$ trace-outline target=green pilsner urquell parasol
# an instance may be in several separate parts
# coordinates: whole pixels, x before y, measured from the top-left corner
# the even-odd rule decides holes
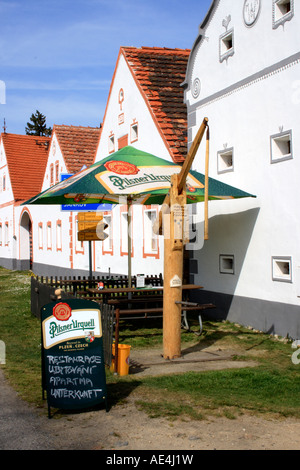
[[[160,205],[164,203],[165,196],[169,193],[172,175],[180,172],[182,167],[177,164],[170,162],[148,153],[129,146],[127,146],[86,169],[31,198],[22,204],[50,204],[59,205],[66,204],[70,205],[104,203],[113,204],[124,203],[124,199],[120,201],[120,197],[128,198],[134,204]],[[256,197],[251,194],[209,177],[209,200],[221,200],[251,197]],[[197,171],[190,170],[186,182],[187,203],[195,203],[204,201],[205,191],[205,176]]]

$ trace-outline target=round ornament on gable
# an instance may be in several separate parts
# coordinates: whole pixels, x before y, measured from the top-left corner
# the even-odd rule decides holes
[[[192,85],[192,95],[195,99],[199,97],[201,90],[201,83],[199,78],[198,77],[194,79]]]
[[[243,16],[244,22],[247,27],[250,27],[254,25],[258,18],[260,12],[261,4],[261,0],[245,0],[243,10]]]

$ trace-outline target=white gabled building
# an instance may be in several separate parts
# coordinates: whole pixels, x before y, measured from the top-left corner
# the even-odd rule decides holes
[[[23,203],[60,180],[62,174],[72,174],[80,170],[83,165],[91,165],[94,161],[100,134],[100,128],[77,127],[71,126],[54,126],[52,138],[2,133],[0,143],[0,265],[10,269],[31,269],[35,274],[50,276],[55,275],[60,276],[80,274],[85,274],[89,268],[89,257],[88,250],[82,244],[77,241],[77,213],[63,210],[61,206],[37,206]]]
[[[50,139],[46,137],[40,137],[19,135],[3,132],[0,138],[0,265],[10,269],[32,269],[34,261],[34,245],[36,241],[34,231],[34,225],[31,210],[27,210],[20,204],[41,191],[42,182],[46,166]]]
[[[209,206],[210,223],[209,228],[210,237],[202,249],[193,254],[191,278],[205,287],[201,297],[216,303],[218,316],[276,334],[300,339],[300,229],[299,214],[300,192],[299,180],[300,168],[300,80],[300,11],[298,2],[291,0],[214,0],[202,24],[190,55],[184,86],[188,117],[188,139],[190,145],[204,116],[209,117],[210,135],[210,176],[256,195],[257,199],[222,202],[211,202]],[[204,172],[203,157],[196,156],[194,169]],[[199,211],[198,222],[200,227],[202,218]]]
[[[35,274],[49,276],[89,275],[89,257],[88,246],[77,240],[77,222],[78,212],[64,207],[52,205],[46,206],[27,205],[22,208],[30,212],[34,221],[34,242],[33,246],[34,258],[32,269]],[[83,166],[90,166],[94,161],[101,130],[97,128],[78,126],[54,125],[48,153],[48,157],[42,181],[42,191],[61,181],[62,176],[72,175],[81,170]]]
[[[184,160],[187,149],[187,130],[186,107],[183,100],[183,90],[180,86],[184,79],[190,51],[181,49],[121,47],[112,80],[102,126],[100,140],[95,161],[100,160],[125,146],[130,145],[178,164]],[[157,217],[159,208],[151,206],[133,206],[132,229],[132,274],[150,274],[157,275],[163,272],[163,239],[152,233],[152,223]],[[95,242],[95,271],[128,274],[127,206],[123,205],[104,215],[110,227],[110,238],[103,242]]]

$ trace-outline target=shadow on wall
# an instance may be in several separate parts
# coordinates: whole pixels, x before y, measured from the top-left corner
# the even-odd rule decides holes
[[[200,294],[194,294],[194,299],[206,303],[213,303],[218,307],[209,313],[210,317],[218,320],[227,318],[234,298],[234,295],[240,276],[259,212],[260,208],[253,208],[245,211],[232,214],[225,214],[213,216],[209,220],[209,240],[205,241],[202,249],[193,252],[190,258],[190,269],[191,281],[204,287]],[[203,222],[199,222],[196,227],[199,231],[203,230]]]

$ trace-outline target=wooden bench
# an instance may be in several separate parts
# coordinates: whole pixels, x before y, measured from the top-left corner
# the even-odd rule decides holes
[[[119,333],[120,318],[121,316],[125,319],[129,319],[160,318],[163,316],[163,306],[154,308],[133,308],[124,309],[119,306],[126,304],[126,302],[132,305],[133,299],[113,299],[109,301],[109,304],[114,305],[117,307],[115,310],[116,321],[115,326],[115,354],[114,373],[117,374],[118,355]],[[188,331],[191,331],[187,320],[187,312],[200,312],[207,309],[215,308],[215,304],[198,304],[190,302],[181,302],[175,302],[182,305],[182,314],[183,320],[182,327]],[[193,332],[199,336],[202,334],[202,321],[201,314],[198,315],[200,332]],[[144,316],[137,316],[142,314]],[[149,302],[151,301],[149,298]],[[127,316],[132,315],[134,316]]]

